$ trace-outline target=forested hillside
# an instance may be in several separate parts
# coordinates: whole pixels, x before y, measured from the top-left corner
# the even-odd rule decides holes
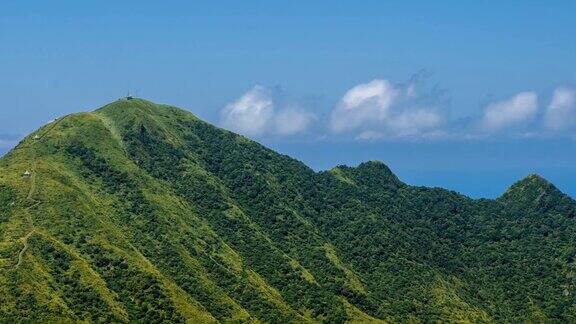
[[[34,132],[0,160],[0,320],[8,322],[20,321],[185,322],[292,322],[467,321],[475,322],[576,321],[576,202],[537,175],[531,175],[515,184],[497,200],[474,200],[448,190],[405,185],[381,162],[367,162],[355,167],[339,166],[319,174],[297,160],[277,153],[249,139],[205,123],[184,110],[137,99],[116,101],[95,111],[64,116]]]

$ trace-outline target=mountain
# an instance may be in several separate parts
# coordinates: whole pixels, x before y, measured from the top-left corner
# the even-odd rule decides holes
[[[475,322],[576,321],[576,202],[535,174],[513,185],[501,198],[474,200],[445,189],[410,186],[400,181],[382,162],[370,161],[355,167],[339,166],[319,174],[300,162],[246,138],[203,122],[187,111],[138,99],[123,99],[88,113],[73,114],[59,119],[34,132],[0,160],[0,318],[4,321],[195,322],[301,322],[464,321]]]

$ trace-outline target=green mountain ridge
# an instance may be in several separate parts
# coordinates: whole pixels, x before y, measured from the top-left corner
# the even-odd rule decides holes
[[[93,112],[72,114],[52,122],[25,138],[16,148],[0,159],[0,317],[3,321],[200,322],[299,322],[458,321],[473,322],[576,321],[576,202],[539,176],[531,175],[511,186],[500,198],[475,200],[445,189],[410,186],[400,181],[384,163],[372,160],[356,167],[340,166],[318,173],[296,160],[277,153],[249,139],[205,123],[187,111],[138,99],[116,101]]]

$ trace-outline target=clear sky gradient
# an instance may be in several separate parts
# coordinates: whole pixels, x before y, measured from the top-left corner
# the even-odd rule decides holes
[[[401,179],[411,184],[446,187],[474,197],[497,197],[512,183],[531,172],[539,173],[566,192],[576,197],[576,143],[571,96],[576,86],[576,1],[561,1],[311,1],[6,1],[0,3],[0,153],[9,149],[19,138],[55,117],[72,112],[92,110],[131,91],[144,98],[183,107],[209,122],[239,131],[283,153],[296,157],[319,171],[340,164],[354,164],[370,159],[384,160]],[[562,112],[552,119],[548,113],[556,107]],[[554,128],[563,121],[562,130]]]

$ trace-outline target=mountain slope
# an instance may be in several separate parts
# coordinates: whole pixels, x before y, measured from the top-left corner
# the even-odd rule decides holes
[[[298,161],[276,153],[248,139],[210,125],[183,110],[138,99],[116,101],[93,112],[68,115],[31,134],[0,161],[0,319],[56,320],[210,322],[218,321],[275,322],[440,320],[459,321],[575,320],[575,289],[576,203],[542,179],[533,184],[530,177],[514,186],[499,200],[473,200],[446,190],[414,187],[402,183],[380,162],[367,162],[355,168],[342,166],[318,174]]]

